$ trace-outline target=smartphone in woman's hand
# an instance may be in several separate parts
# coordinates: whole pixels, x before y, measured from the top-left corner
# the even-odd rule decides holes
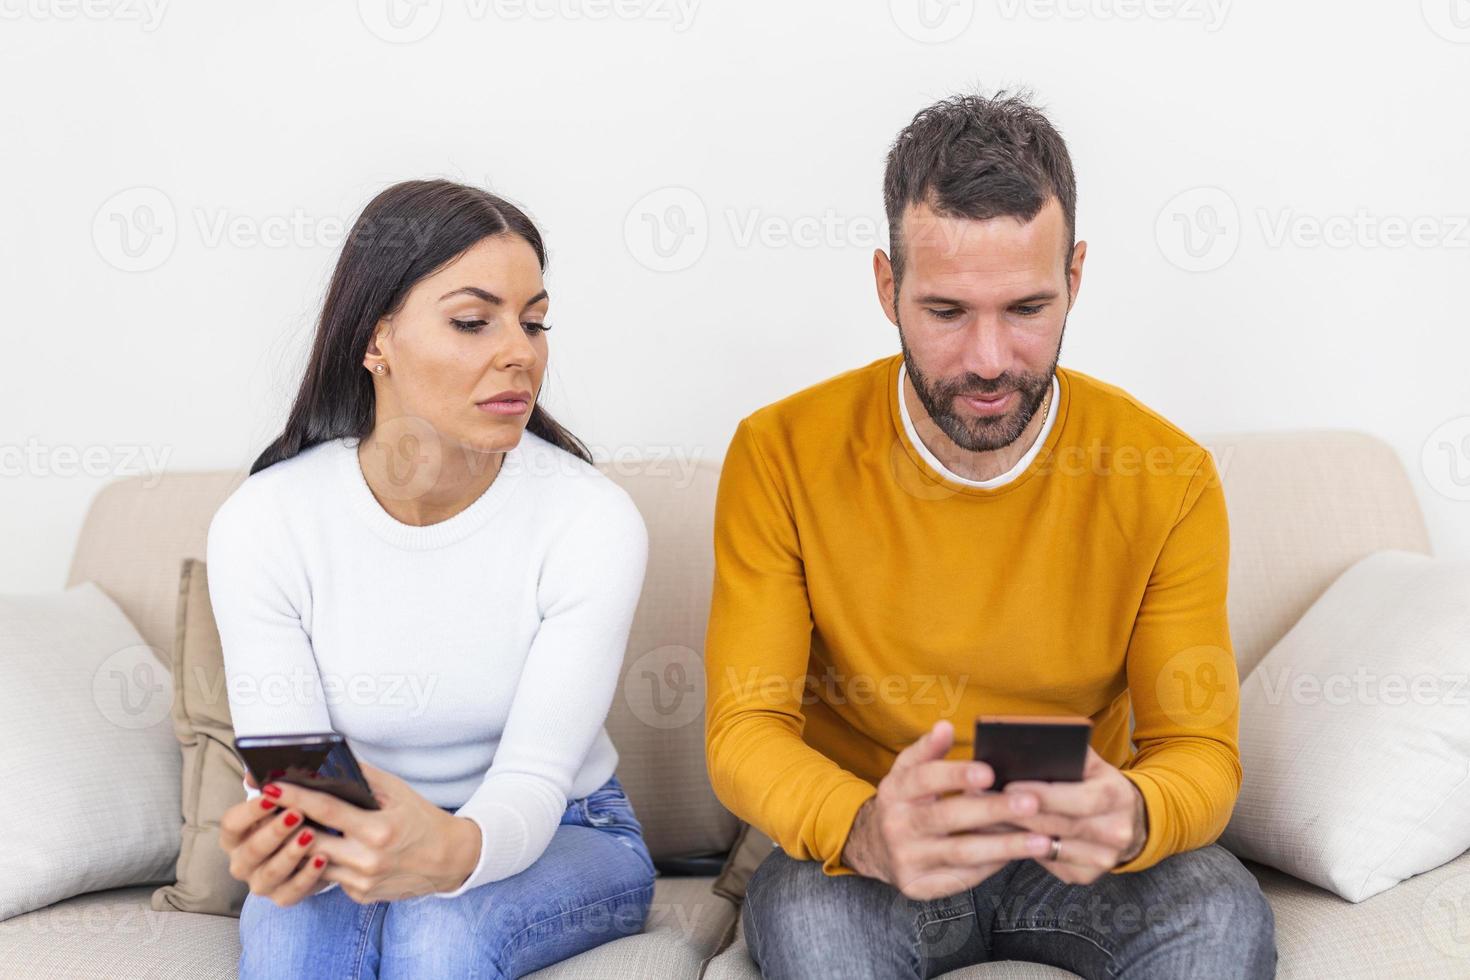
[[[363,809],[375,810],[380,808],[355,757],[343,736],[333,732],[263,736],[238,736],[235,740],[235,750],[258,789],[270,782],[284,782],[327,793]],[[305,825],[339,836],[341,831],[321,825],[307,816]]]

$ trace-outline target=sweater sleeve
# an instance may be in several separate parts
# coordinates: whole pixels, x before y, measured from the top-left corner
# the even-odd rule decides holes
[[[1133,859],[1111,870],[1117,873],[1143,870],[1174,854],[1212,843],[1224,831],[1240,788],[1242,773],[1238,745],[1239,685],[1226,608],[1229,533],[1224,496],[1212,457],[1204,450],[1181,503],[1180,514],[1167,537],[1146,586],[1127,651],[1127,675],[1135,722],[1132,738],[1138,750],[1122,773],[1137,786],[1145,803],[1148,827],[1145,846]]]
[[[206,549],[206,566],[210,598],[221,641],[231,718],[236,735],[262,735],[333,731],[312,644],[302,624],[302,603],[308,591],[301,563],[285,549],[279,521],[257,496],[237,492],[216,513],[209,527]]]
[[[300,603],[303,592],[299,569],[280,548],[279,521],[268,514],[261,499],[242,487],[217,510],[207,531],[206,572],[210,601],[220,636],[234,734],[251,735],[333,731],[310,638],[302,626]],[[242,780],[247,802],[262,795]],[[338,886],[334,881],[324,891]]]
[[[807,670],[813,624],[796,526],[783,483],[766,464],[747,418],[738,425],[722,468],[716,502],[714,538],[715,576],[705,650],[707,691],[706,746],[708,772],[717,797],[737,816],[767,833],[793,858],[821,861],[827,875],[856,874],[840,858],[858,808],[877,791],[871,783],[843,768],[803,742],[804,718],[799,696]]]
[[[622,488],[610,483],[606,495],[583,509],[559,535],[544,562],[537,592],[542,621],[532,641],[493,760],[480,786],[455,814],[473,820],[482,831],[479,862],[464,882],[451,891],[432,894],[452,899],[477,886],[518,874],[540,857],[550,842],[568,805],[572,782],[604,724],[615,693],[647,564],[647,532],[640,513]]]

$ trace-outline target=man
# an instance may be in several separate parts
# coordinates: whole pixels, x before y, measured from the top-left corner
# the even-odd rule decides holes
[[[1015,959],[1048,963],[1087,977],[1265,977],[1275,974],[1274,917],[1252,875],[1216,841],[1239,793],[1238,682],[1226,614],[1228,526],[1218,474],[1207,450],[1121,389],[1057,364],[1067,315],[1079,293],[1087,243],[1075,241],[1075,181],[1066,145],[1047,119],[1022,96],[952,97],[920,112],[892,145],[883,182],[891,250],[873,255],[878,296],[903,351],[790,396],[741,420],[726,457],[718,493],[715,538],[716,576],[707,639],[707,761],[720,800],[779,844],[752,875],[741,915],[747,943],[765,977],[928,978],[970,963]],[[1013,782],[993,792],[994,772],[972,758],[973,720],[980,714],[1087,715],[1095,725],[1081,782]]]

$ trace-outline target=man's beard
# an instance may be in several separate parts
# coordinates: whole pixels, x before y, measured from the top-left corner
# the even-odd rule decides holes
[[[906,368],[919,400],[934,423],[958,446],[970,452],[990,452],[1009,446],[1019,438],[1038,411],[1050,388],[1060,354],[1060,340],[1049,369],[1043,374],[1014,374],[1007,372],[990,381],[970,372],[956,379],[931,379],[918,368],[906,343],[900,322],[899,335]],[[1019,391],[1019,406],[1010,412],[996,416],[963,417],[954,410],[955,399],[960,395],[993,397],[1013,390]]]

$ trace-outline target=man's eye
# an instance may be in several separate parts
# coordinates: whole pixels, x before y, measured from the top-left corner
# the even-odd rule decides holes
[[[450,322],[459,330],[464,332],[471,333],[477,332],[485,325],[486,321],[478,319],[470,320],[451,318]]]
[[[962,311],[956,308],[952,308],[936,309],[932,308],[927,311],[936,318],[945,321],[952,320],[960,316]]]
[[[1022,305],[1014,308],[1021,316],[1033,316],[1038,314],[1045,308],[1044,305]]]

